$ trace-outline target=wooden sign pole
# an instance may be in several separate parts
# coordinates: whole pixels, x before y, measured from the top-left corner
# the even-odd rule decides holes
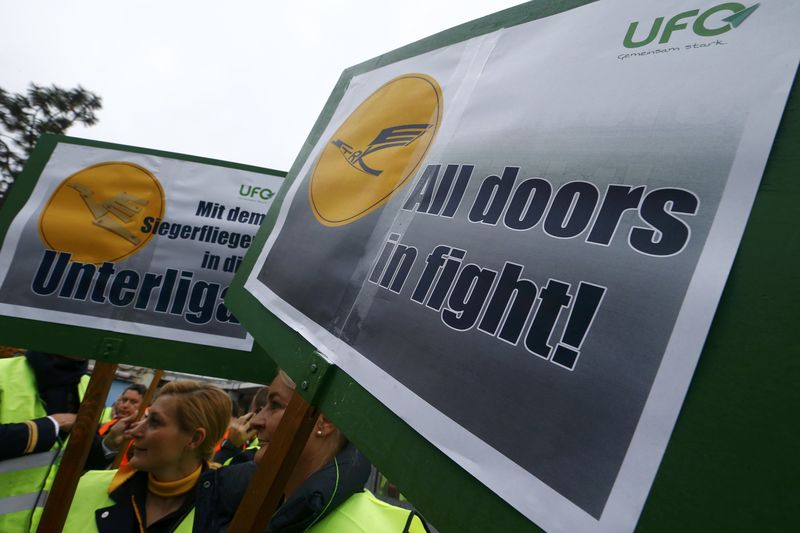
[[[301,395],[295,392],[288,405],[274,436],[268,444],[269,448],[257,469],[239,506],[229,529],[230,533],[262,533],[278,505],[290,476],[294,470],[303,449],[313,428],[319,413],[318,409],[305,401]]]
[[[140,420],[144,413],[147,407],[151,404],[159,383],[164,375],[164,369],[158,369],[155,372],[146,392],[142,399],[137,413],[134,422]],[[119,467],[128,449],[130,439],[124,439],[121,444],[119,449],[110,468],[115,469]]]
[[[82,401],[65,450],[42,515],[37,531],[39,533],[59,533],[62,529],[72,502],[79,479],[96,433],[101,412],[103,408],[117,368],[116,364],[97,362]]]

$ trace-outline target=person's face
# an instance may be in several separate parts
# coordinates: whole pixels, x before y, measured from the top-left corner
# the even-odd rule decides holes
[[[134,415],[137,413],[143,397],[137,392],[133,390],[126,390],[116,401],[114,407],[118,417],[122,418]]]
[[[269,442],[270,438],[275,432],[294,391],[277,376],[270,386],[267,403],[251,420],[250,424],[252,429],[255,429],[260,442]]]
[[[169,470],[179,464],[186,454],[192,451],[187,447],[192,440],[192,434],[181,430],[176,419],[176,407],[177,401],[173,395],[165,395],[159,397],[150,407],[146,416],[131,430],[130,435],[133,440],[133,455],[130,461],[131,465],[139,470],[153,472]]]

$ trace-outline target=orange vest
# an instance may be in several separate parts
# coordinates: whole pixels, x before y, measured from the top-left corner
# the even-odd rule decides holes
[[[104,437],[109,431],[119,420],[119,418],[115,418],[111,420],[100,426],[98,430],[98,434],[102,437]]]
[[[116,423],[121,419],[116,418],[102,425],[98,430],[99,436],[104,437]],[[132,445],[132,441],[129,442],[122,460],[119,466],[123,466],[128,464],[128,460],[130,449]]]

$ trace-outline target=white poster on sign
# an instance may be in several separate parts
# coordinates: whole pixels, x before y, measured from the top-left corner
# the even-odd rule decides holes
[[[501,497],[547,531],[633,531],[678,415],[755,196],[798,63],[800,3],[768,0],[753,4],[686,1],[634,1],[598,2],[439,48],[353,77],[315,147],[299,167],[275,225],[245,286],[270,311],[294,328],[395,413]]]
[[[17,317],[247,351],[252,349],[253,339],[223,304],[224,294],[282,182],[282,177],[252,171],[118,149],[101,148],[61,142],[55,147],[27,203],[11,223],[0,252],[0,314]]]

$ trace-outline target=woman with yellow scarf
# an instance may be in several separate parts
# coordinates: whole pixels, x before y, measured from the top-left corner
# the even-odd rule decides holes
[[[110,533],[142,533],[191,532],[194,518],[195,490],[200,474],[209,468],[209,462],[216,443],[220,440],[229,423],[231,404],[228,395],[216,386],[192,381],[175,381],[164,386],[157,395],[146,416],[125,433],[133,439],[133,454],[128,465],[118,470],[86,472],[81,479],[63,530],[67,533],[89,532]]]

